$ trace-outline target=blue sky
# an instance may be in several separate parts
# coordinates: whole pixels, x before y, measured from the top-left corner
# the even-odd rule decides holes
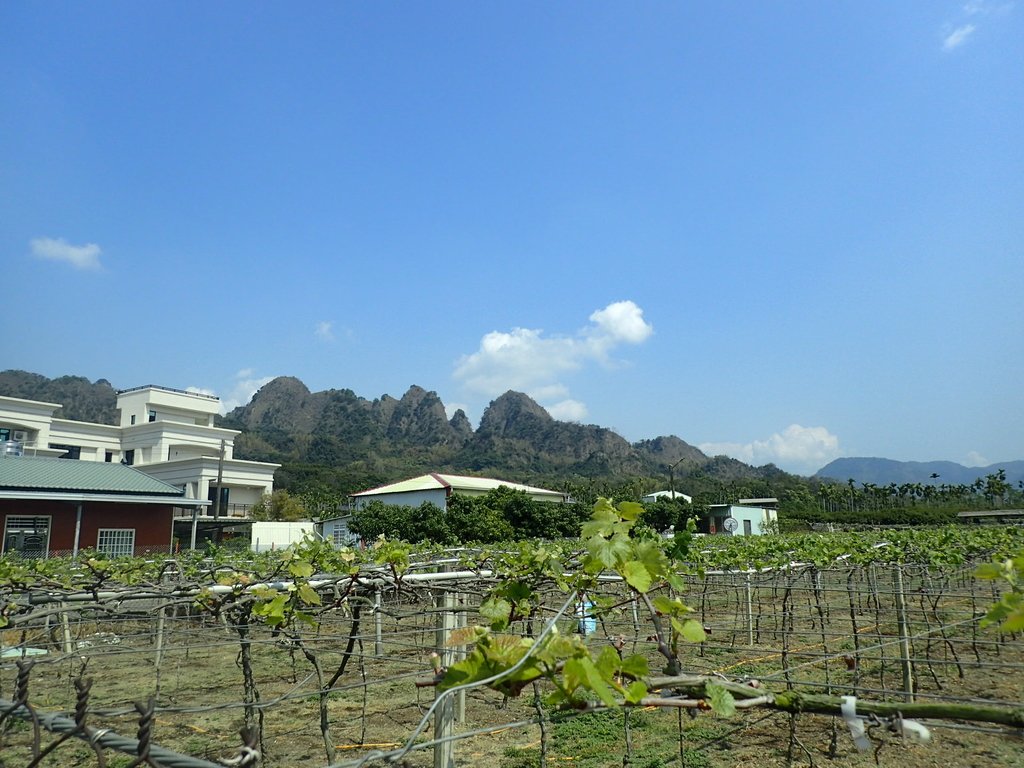
[[[549,3],[28,3],[0,3],[0,243],[7,323],[0,340],[1,367],[107,379],[120,388],[149,383],[214,392],[234,406],[274,375],[296,375],[313,390],[348,388],[370,399],[421,385],[477,421],[489,401],[510,388],[529,393],[558,418],[608,426],[632,441],[671,433],[706,450],[808,474],[841,454],[982,464],[1024,458],[1024,9],[1011,2]]]

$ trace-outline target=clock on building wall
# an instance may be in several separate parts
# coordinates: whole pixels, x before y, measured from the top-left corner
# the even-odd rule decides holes
[[[737,530],[738,526],[738,521],[734,518],[730,516],[726,518],[723,522],[723,527],[727,532],[732,533]]]

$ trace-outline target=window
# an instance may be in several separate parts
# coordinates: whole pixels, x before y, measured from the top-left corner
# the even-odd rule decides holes
[[[124,451],[124,456],[121,462],[130,466],[134,464],[135,453],[134,449]]]
[[[746,537],[752,535],[752,520],[743,520],[743,532]]]
[[[3,554],[17,554],[25,558],[45,558],[48,554],[49,533],[51,517],[47,516],[12,516],[7,517],[5,522],[3,546]]]
[[[136,421],[136,417],[133,413],[130,418],[130,425],[135,425]]]
[[[0,442],[6,442],[11,440],[11,430],[8,428],[0,428]]]
[[[154,410],[149,410],[148,413],[148,422],[155,422],[156,420],[156,411]]]
[[[220,511],[225,513],[228,507],[230,487],[221,487],[220,492]],[[213,509],[212,505],[216,503],[217,493],[217,489],[215,485],[210,485],[208,493],[208,499],[211,503],[210,510],[212,514]]]
[[[56,449],[66,451],[58,458],[65,459],[72,459],[76,460],[80,459],[81,447],[64,444],[49,443],[49,449]]]
[[[349,531],[346,525],[342,524],[336,524],[332,531],[332,542],[334,547],[341,548],[352,546],[356,539]]]
[[[110,463],[112,462],[113,458],[113,452],[111,451],[105,451],[105,462]]]
[[[135,529],[102,529],[98,530],[97,543],[97,551],[114,557],[134,555]]]

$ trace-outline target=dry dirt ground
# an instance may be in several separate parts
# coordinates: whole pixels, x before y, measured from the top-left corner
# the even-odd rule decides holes
[[[1024,767],[1024,741],[1003,729],[960,722],[932,723],[929,743],[912,743],[873,728],[873,750],[858,753],[845,723],[834,718],[749,710],[728,719],[670,711],[636,710],[567,718],[546,710],[543,734],[540,726],[507,727],[537,714],[530,688],[511,701],[490,690],[471,691],[456,733],[494,729],[455,743],[456,765],[519,768],[540,765],[542,742],[547,766],[679,766],[683,768],[778,767],[790,765],[893,766],[899,768]],[[71,712],[75,702],[74,680],[91,677],[89,724],[134,737],[139,719],[132,703],[155,696],[152,742],[184,754],[212,760],[230,757],[240,744],[238,732],[245,722],[238,633],[213,619],[184,616],[167,620],[159,665],[155,619],[135,616],[121,621],[71,620],[67,636],[59,622],[40,630],[2,633],[3,647],[23,645],[47,649],[29,674],[29,702],[41,712]],[[334,762],[356,759],[373,749],[392,750],[407,740],[432,702],[434,691],[414,684],[431,676],[428,655],[435,639],[428,606],[407,605],[384,625],[378,656],[371,627],[363,626],[359,644],[326,704]],[[855,606],[862,614],[856,639],[844,627],[848,604],[837,591],[832,622],[815,624],[809,601],[803,619],[791,623],[787,643],[794,679],[814,685],[824,684],[826,668],[832,685],[860,684],[863,697],[898,699],[902,681],[898,653],[891,644],[875,653],[870,644],[891,641],[896,629],[888,617],[865,603]],[[316,669],[300,651],[262,628],[253,633],[253,664],[263,717],[264,766],[327,766],[330,762],[322,733]],[[1024,703],[1024,642],[963,628],[962,617],[940,606],[929,626],[948,621],[951,629],[914,642],[914,675],[919,695]],[[713,633],[704,648],[688,647],[683,660],[688,670],[762,679],[774,690],[782,690],[780,639],[765,626],[750,645],[744,618],[729,614],[742,604],[732,595],[719,606],[706,605]],[[341,615],[305,638],[327,679],[341,663],[351,620]],[[28,723],[8,723],[0,738],[0,765],[6,768],[30,764],[33,729]],[[39,764],[49,766],[98,765],[95,755],[77,739],[70,739]],[[656,665],[658,658],[644,636],[636,634],[626,614],[620,627],[610,622],[588,641],[599,645],[618,632]],[[9,658],[0,669],[0,699],[14,698],[17,671]],[[409,766],[433,765],[430,750],[408,753]],[[107,751],[107,766],[129,766],[134,757]],[[854,671],[835,655],[857,654]],[[772,594],[755,595],[766,607]],[[430,724],[418,741],[432,737]],[[43,747],[54,737],[41,733]],[[64,653],[69,636],[73,653]]]

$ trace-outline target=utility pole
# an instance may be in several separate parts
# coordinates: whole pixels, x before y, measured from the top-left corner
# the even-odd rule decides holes
[[[684,459],[682,457],[668,467],[670,476],[670,498],[674,501],[676,498],[674,483],[674,470],[677,465]]]
[[[221,438],[219,454],[217,482],[213,513],[214,519],[220,519],[221,503],[223,475],[225,444],[225,440]]]

